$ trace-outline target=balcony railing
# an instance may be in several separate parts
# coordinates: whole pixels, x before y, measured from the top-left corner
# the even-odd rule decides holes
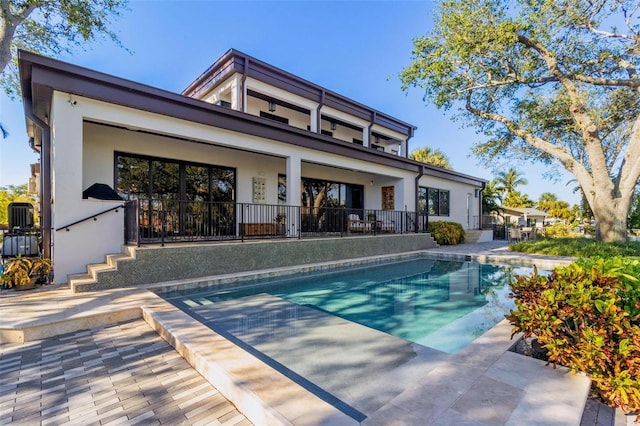
[[[283,238],[300,238],[308,236],[341,236],[371,234],[400,234],[426,232],[428,224],[427,214],[407,211],[389,211],[366,209],[352,209],[337,207],[316,207],[220,202],[160,200],[135,200],[125,203],[125,240],[129,243],[139,244],[181,242]]]

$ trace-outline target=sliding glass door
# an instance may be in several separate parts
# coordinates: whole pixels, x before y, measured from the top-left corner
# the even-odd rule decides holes
[[[212,236],[230,235],[235,232],[235,169],[211,165],[193,163],[121,153],[115,153],[115,186],[118,193],[126,200],[138,200],[140,208],[139,226],[142,238],[173,237],[206,238]]]

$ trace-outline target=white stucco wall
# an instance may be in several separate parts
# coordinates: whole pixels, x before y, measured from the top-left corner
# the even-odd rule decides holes
[[[419,182],[419,186],[432,188],[449,191],[450,201],[450,208],[448,216],[430,216],[429,221],[435,221],[439,220],[446,221],[451,221],[460,223],[464,229],[472,229],[474,226],[474,217],[478,217],[480,208],[479,204],[480,199],[476,197],[475,187],[471,185],[444,179],[427,176],[422,176]],[[468,207],[468,199],[470,199],[470,213]]]
[[[70,103],[68,94],[54,93],[52,104],[51,129],[52,157],[52,227],[53,257],[56,282],[66,282],[68,273],[86,272],[86,264],[104,261],[105,254],[119,251],[123,240],[123,210],[108,213],[99,217],[96,221],[88,220],[70,228],[57,230],[62,227],[118,205],[119,202],[82,200],[82,191],[86,188],[83,184],[83,151],[82,147],[83,133],[83,108],[77,104]]]
[[[54,229],[120,204],[116,202],[101,202],[81,199],[82,190],[97,182],[114,186],[114,156],[116,151],[236,168],[236,201],[246,203],[252,202],[252,177],[264,177],[267,184],[267,204],[277,204],[277,179],[279,173],[286,173],[288,156],[300,161],[301,176],[363,185],[365,189],[365,209],[381,209],[381,187],[391,185],[395,186],[395,210],[415,210],[414,173],[329,153],[317,151],[186,121],[75,96],[75,105],[69,104],[69,94],[54,93],[52,110],[53,222]],[[63,230],[54,232],[54,258],[57,282],[66,282],[66,274],[85,272],[87,264],[103,262],[105,254],[119,252],[123,241],[123,218],[121,209],[116,213],[110,213],[72,228],[69,232]],[[474,191],[470,187],[445,180],[440,180],[423,177],[420,185],[451,190],[451,216],[443,219],[458,221],[466,227],[466,194]],[[107,126],[90,122],[98,122],[117,126]]]

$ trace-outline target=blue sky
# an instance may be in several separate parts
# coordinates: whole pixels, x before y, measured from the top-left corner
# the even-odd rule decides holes
[[[179,93],[229,48],[234,48],[294,74],[417,126],[418,130],[410,143],[410,150],[425,146],[439,149],[445,153],[456,171],[491,180],[498,171],[515,166],[530,183],[520,190],[536,200],[542,192],[553,192],[561,199],[573,204],[578,202],[578,196],[572,192],[573,184],[566,185],[572,177],[566,173],[554,181],[543,180],[544,167],[525,163],[497,163],[494,170],[482,166],[470,153],[471,146],[484,138],[470,129],[461,129],[459,124],[451,121],[452,112],[441,111],[423,101],[421,89],[411,89],[407,95],[401,91],[398,73],[411,62],[412,38],[428,33],[433,22],[432,1],[206,1],[130,0],[129,9],[113,26],[129,53],[105,41],[89,45],[86,50],[76,50],[72,56],[64,56],[59,59],[99,71]],[[29,164],[38,160],[28,147],[21,102],[0,98],[0,119],[10,131],[10,137],[0,141],[0,186],[25,184],[29,175]]]

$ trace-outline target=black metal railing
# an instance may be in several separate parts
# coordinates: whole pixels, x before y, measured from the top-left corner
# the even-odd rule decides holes
[[[116,214],[118,210],[124,208],[124,205],[119,205],[114,207],[113,207],[97,213],[93,214],[69,224],[55,229],[56,232],[63,230],[69,231],[72,227],[81,223],[91,220],[97,220],[98,217],[115,210]]]
[[[315,207],[221,202],[160,200],[133,200],[125,203],[125,239],[128,243],[138,244],[201,241],[234,240],[280,238],[300,238],[304,236],[343,236],[351,234],[395,234],[427,232],[428,216],[423,213],[404,211],[389,211],[366,209],[350,209],[339,207]]]

